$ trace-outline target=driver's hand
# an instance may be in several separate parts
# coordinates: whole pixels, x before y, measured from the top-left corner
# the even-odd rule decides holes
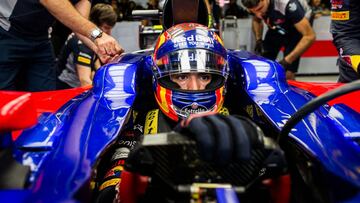
[[[251,148],[254,143],[262,143],[262,134],[258,135],[259,128],[250,122],[252,121],[242,118],[242,119],[232,116],[226,116],[218,114],[213,115],[207,115],[199,117],[191,118],[190,122],[183,122],[176,127],[175,130],[181,133],[189,136],[196,140],[200,155],[204,160],[214,162],[220,164],[226,164],[235,161],[242,161],[250,159],[251,155]]]
[[[98,55],[102,63],[104,64],[108,62],[113,58],[118,55],[119,55],[125,51],[123,49],[114,38],[109,35],[108,35],[105,33],[103,33],[101,37],[96,39],[95,40],[94,42],[97,48],[96,50],[96,54]]]

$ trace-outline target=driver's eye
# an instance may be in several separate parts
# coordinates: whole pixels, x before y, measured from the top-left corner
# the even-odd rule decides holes
[[[209,74],[200,74],[199,77],[202,81],[207,81],[211,80],[211,75]]]
[[[188,74],[179,74],[171,76],[171,78],[172,80],[183,81],[187,79],[188,79]]]

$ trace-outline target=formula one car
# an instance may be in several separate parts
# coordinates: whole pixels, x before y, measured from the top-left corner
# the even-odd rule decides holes
[[[266,137],[270,138],[267,144],[271,156],[263,157],[258,152],[253,151],[253,159],[245,163],[238,163],[227,167],[217,168],[201,161],[195,150],[183,150],[196,147],[193,141],[171,132],[144,139],[140,149],[151,152],[153,179],[145,184],[151,185],[149,192],[141,186],[139,193],[152,192],[172,198],[169,202],[191,201],[195,199],[205,202],[360,202],[360,121],[359,108],[356,101],[359,97],[359,92],[332,101],[337,96],[359,89],[359,81],[349,85],[337,84],[306,83],[286,80],[284,70],[278,63],[241,50],[228,50],[227,55],[230,74],[227,84],[227,93],[225,103],[234,114],[245,115],[261,127]],[[124,54],[99,69],[94,78],[93,87],[40,93],[0,92],[0,202],[94,202],[97,187],[96,181],[102,168],[101,164],[108,159],[107,154],[127,125],[131,125],[130,114],[132,110],[146,111],[152,109],[156,104],[152,89],[153,74],[151,68],[153,64],[152,50]],[[165,2],[164,15],[165,29],[178,22],[165,17],[174,15],[168,11],[177,0]],[[277,160],[270,160],[276,151],[278,156],[282,156],[281,151],[285,152],[287,164],[282,164]],[[194,160],[191,165],[181,164],[183,158]],[[175,162],[163,154],[174,153]],[[203,9],[201,1],[192,1],[198,4],[199,10]],[[177,162],[181,167],[181,171],[172,166]],[[197,20],[195,22],[207,24],[207,21]],[[335,91],[324,94],[329,88]],[[196,171],[197,176],[187,174]],[[165,178],[168,184],[161,184]],[[173,196],[170,191],[179,193]],[[263,196],[254,200],[254,196]]]

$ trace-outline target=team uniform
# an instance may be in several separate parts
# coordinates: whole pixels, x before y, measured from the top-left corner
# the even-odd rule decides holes
[[[339,82],[350,82],[354,80],[360,79],[359,69],[360,59],[360,6],[359,1],[355,0],[332,0],[331,3],[331,33],[332,31],[334,45],[337,47],[339,54],[339,71],[340,73],[339,78]]]
[[[64,89],[76,87],[80,87],[80,82],[78,76],[76,66],[78,64],[87,67],[93,71],[95,71],[95,66],[96,54],[89,48],[78,39],[73,32],[69,37],[64,46],[60,54],[59,59],[56,66],[57,71],[60,72],[57,83],[57,89]]]
[[[263,18],[265,23],[268,25],[268,30],[265,36],[264,43],[264,51],[263,56],[272,60],[275,60],[282,46],[285,46],[284,56],[288,55],[296,46],[302,37],[301,33],[297,31],[294,25],[299,22],[305,17],[309,20],[311,15],[311,10],[309,6],[305,0],[270,0],[269,7],[265,17]],[[294,73],[298,71],[300,57],[290,65],[286,69]]]
[[[37,1],[31,0],[2,0],[0,4],[0,45],[1,49],[0,56],[0,89],[15,90],[19,88],[15,83],[16,78],[19,72],[22,72],[24,77],[24,90],[31,91],[55,90],[56,76],[54,66],[55,58],[49,37],[49,28],[54,21],[54,17]],[[71,0],[74,5],[80,0]]]

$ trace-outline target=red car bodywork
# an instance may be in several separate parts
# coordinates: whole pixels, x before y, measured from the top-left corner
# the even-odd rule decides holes
[[[64,104],[71,99],[87,90],[91,88],[91,86],[86,87],[76,88],[66,90],[62,90],[41,92],[26,92],[4,91],[0,91],[0,132],[5,132],[12,131],[12,135],[14,139],[21,133],[21,129],[27,128],[37,123],[37,119],[42,113],[47,112],[54,112],[60,108]]]
[[[342,83],[320,82],[314,82],[308,83],[310,82],[290,81],[289,79],[288,83],[293,86],[306,90],[317,96],[341,86],[345,84]],[[353,98],[360,98],[360,91],[355,91],[357,92],[350,93],[342,96],[330,101],[329,104],[332,105],[341,103],[345,104],[354,110],[360,113],[360,109],[359,100]]]

